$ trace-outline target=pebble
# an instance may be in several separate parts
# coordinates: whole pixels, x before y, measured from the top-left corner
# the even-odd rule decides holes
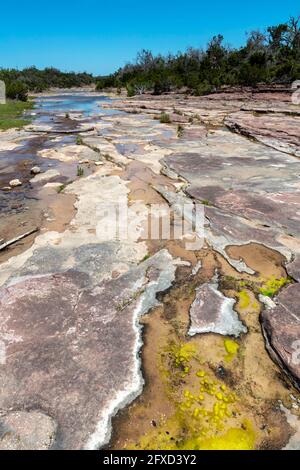
[[[10,181],[9,184],[12,187],[16,187],[22,185],[22,182],[18,179],[14,179]]]
[[[35,175],[41,173],[41,170],[39,166],[35,166],[31,168],[30,173]]]

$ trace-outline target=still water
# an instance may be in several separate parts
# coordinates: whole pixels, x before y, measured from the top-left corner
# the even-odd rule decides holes
[[[113,101],[110,98],[102,95],[94,94],[86,94],[78,92],[79,93],[71,92],[73,93],[68,93],[52,95],[47,95],[35,99],[36,107],[35,105],[36,111],[47,112],[52,113],[81,112],[87,117],[99,114],[112,114],[119,113],[119,111],[102,108],[101,103]]]

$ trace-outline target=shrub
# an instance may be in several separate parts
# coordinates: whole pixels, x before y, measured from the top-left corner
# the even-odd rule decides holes
[[[159,121],[160,119],[161,124],[162,123],[168,124],[172,122],[171,121],[169,114],[163,112],[160,116]]]
[[[202,96],[207,95],[213,92],[214,88],[208,81],[204,81],[198,85],[195,90],[195,94],[198,96]]]
[[[134,87],[131,83],[127,83],[126,85],[127,95],[129,97],[135,96],[135,92]]]
[[[162,94],[170,91],[170,84],[168,80],[164,79],[159,79],[161,80],[156,80],[154,84],[153,94],[156,95],[160,95]]]
[[[9,82],[6,87],[6,94],[7,98],[14,99],[14,100],[27,101],[28,97],[28,89],[26,85],[21,81],[19,80],[14,80],[16,81]]]
[[[177,127],[177,134],[178,138],[182,137],[184,130],[183,126],[179,124]]]

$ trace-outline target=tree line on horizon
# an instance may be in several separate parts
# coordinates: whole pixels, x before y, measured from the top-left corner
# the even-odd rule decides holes
[[[62,72],[55,68],[51,67],[40,70],[33,66],[21,70],[0,68],[0,80],[4,80],[6,87],[6,97],[12,99],[17,99],[23,101],[27,101],[28,93],[33,92],[42,92],[52,87],[63,88],[80,87],[85,85],[89,85],[95,82],[93,75],[85,72],[81,73],[69,72]]]
[[[300,16],[276,26],[269,26],[265,32],[257,30],[247,34],[247,40],[245,46],[238,48],[233,48],[224,44],[224,39],[222,35],[214,36],[209,42],[206,49],[189,48],[183,53],[163,55],[153,55],[151,51],[143,50],[138,54],[135,62],[127,64],[111,75],[101,77],[97,82],[96,90],[101,90],[114,87],[120,89],[125,86],[129,97],[147,92],[151,92],[156,95],[173,90],[183,89],[195,95],[201,95],[210,93],[219,89],[223,86],[246,86],[255,87],[259,84],[288,84],[300,78]]]

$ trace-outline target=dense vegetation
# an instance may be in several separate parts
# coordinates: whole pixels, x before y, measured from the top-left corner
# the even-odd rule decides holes
[[[205,94],[213,91],[224,85],[256,86],[260,83],[272,84],[277,83],[289,83],[300,78],[300,18],[291,18],[288,22],[267,28],[266,32],[254,31],[247,35],[247,42],[242,48],[235,49],[225,45],[223,35],[214,36],[209,43],[206,50],[190,48],[185,52],[166,56],[159,55],[155,56],[149,51],[144,50],[138,54],[135,63],[129,63],[112,75],[101,77],[97,83],[98,90],[110,87],[120,88],[126,86],[129,97],[149,91],[158,94],[175,89],[184,88],[197,95]]]
[[[0,69],[0,80],[4,81],[6,85],[6,92],[7,98],[13,99],[17,99],[22,101],[26,101],[29,92],[41,92],[51,87],[65,88],[78,87],[85,85],[89,85],[95,81],[92,75],[85,73],[62,72],[54,68],[45,68],[44,70],[40,70],[34,67],[30,67],[22,70],[12,69]]]

